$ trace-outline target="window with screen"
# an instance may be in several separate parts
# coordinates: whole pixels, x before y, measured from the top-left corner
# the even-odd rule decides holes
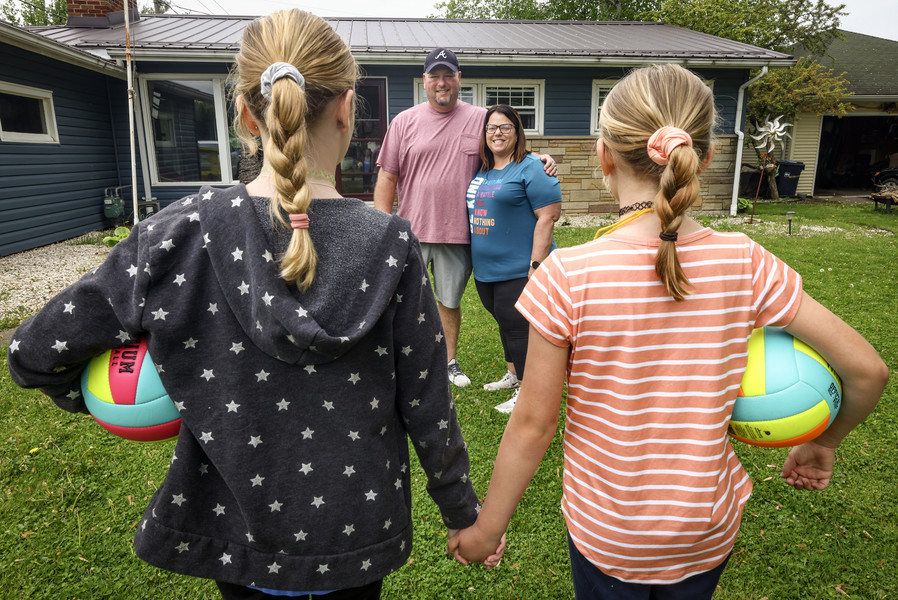
[[[542,135],[543,128],[544,80],[483,80],[463,78],[458,99],[474,105],[488,108],[497,104],[506,104],[514,108],[520,114],[526,134]],[[416,79],[416,103],[425,102],[426,98],[422,79]]]

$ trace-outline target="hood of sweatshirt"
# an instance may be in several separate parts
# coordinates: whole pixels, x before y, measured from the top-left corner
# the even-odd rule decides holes
[[[315,281],[304,293],[280,277],[280,261],[293,231],[269,218],[267,198],[250,198],[243,184],[228,189],[202,188],[195,198],[205,251],[228,304],[245,333],[260,350],[282,361],[295,364],[317,364],[331,361],[343,355],[368,333],[389,305],[415,239],[406,220],[376,210],[355,199],[314,199],[307,212],[310,219],[309,230],[318,258]]]

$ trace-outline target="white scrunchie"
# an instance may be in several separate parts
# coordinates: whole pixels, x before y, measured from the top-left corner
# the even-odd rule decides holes
[[[276,62],[269,66],[263,73],[260,79],[261,89],[261,93],[266,100],[270,100],[271,96],[271,90],[274,83],[281,78],[288,77],[292,79],[304,90],[305,86],[304,78],[297,68],[290,63]]]

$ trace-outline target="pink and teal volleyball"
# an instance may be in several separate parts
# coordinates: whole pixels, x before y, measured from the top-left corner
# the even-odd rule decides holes
[[[82,394],[89,412],[100,425],[115,435],[128,440],[145,442],[166,440],[178,436],[181,422],[180,414],[164,388],[155,365],[149,356],[145,340],[113,349],[92,359],[82,374],[81,381]]]

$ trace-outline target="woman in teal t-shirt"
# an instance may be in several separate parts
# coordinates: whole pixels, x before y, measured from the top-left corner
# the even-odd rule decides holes
[[[547,176],[539,158],[529,153],[520,117],[514,109],[506,105],[496,105],[488,110],[480,145],[481,169],[472,180],[466,195],[471,235],[471,247],[475,284],[483,305],[493,316],[498,323],[508,371],[500,380],[483,385],[486,390],[515,389],[514,396],[495,408],[503,412],[511,412],[517,397],[517,391],[524,376],[524,367],[530,323],[513,308],[531,274],[554,248],[553,227],[561,212],[561,193],[558,178]]]

